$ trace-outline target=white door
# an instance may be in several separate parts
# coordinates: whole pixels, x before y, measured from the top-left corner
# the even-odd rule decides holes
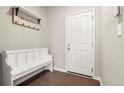
[[[93,76],[94,64],[94,52],[93,54],[94,50],[93,44],[94,40],[93,38],[94,32],[93,34],[94,30],[93,32],[94,25],[94,21],[93,20],[94,14],[93,9],[92,11],[88,11],[77,13],[67,16],[66,33],[66,55],[67,71],[69,71],[77,73],[86,75]]]

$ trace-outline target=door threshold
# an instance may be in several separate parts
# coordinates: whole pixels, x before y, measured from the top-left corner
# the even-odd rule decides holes
[[[90,79],[94,79],[92,78],[94,77],[86,75],[73,72],[69,71],[66,72],[69,74],[70,74],[82,77]]]

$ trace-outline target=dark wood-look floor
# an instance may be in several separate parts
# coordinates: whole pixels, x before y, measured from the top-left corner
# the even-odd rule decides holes
[[[83,77],[78,76],[70,74],[57,71],[52,72],[46,71],[44,71],[42,72],[26,81],[18,85],[21,86],[98,86],[100,85],[99,81],[91,79],[90,79]]]

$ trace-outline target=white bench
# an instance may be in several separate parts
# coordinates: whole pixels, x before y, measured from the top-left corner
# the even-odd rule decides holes
[[[2,52],[2,84],[5,85],[16,85],[26,80],[40,72],[44,70],[50,70],[52,73],[53,69],[53,64],[52,55],[48,54],[48,48],[39,48],[35,49],[30,49],[14,50],[7,50]]]

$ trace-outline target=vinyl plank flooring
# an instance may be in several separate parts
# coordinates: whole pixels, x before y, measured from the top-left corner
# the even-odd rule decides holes
[[[96,80],[83,77],[81,77],[79,76],[66,73],[53,70],[55,71],[52,72],[48,71],[44,71],[31,78],[20,84],[18,85],[21,86],[99,86],[100,84],[100,82]]]

